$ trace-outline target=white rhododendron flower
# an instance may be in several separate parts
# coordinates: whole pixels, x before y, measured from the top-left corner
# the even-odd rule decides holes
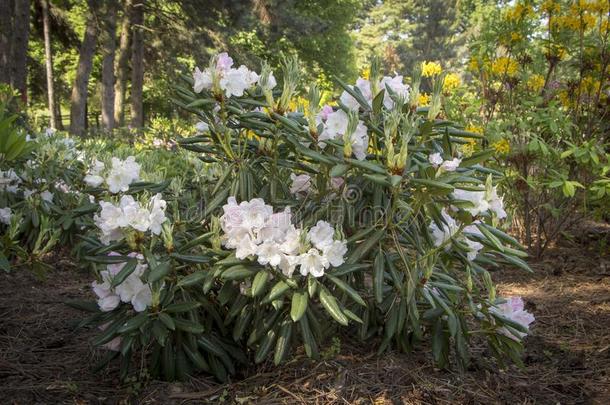
[[[407,100],[409,96],[409,86],[403,83],[403,76],[400,75],[396,75],[393,77],[386,76],[381,79],[379,86],[379,89],[385,91],[384,96],[384,106],[388,109],[392,109],[395,104],[386,88],[391,89],[396,95],[404,100]]]
[[[357,88],[362,94],[364,98],[371,107],[373,98],[372,94],[371,85],[370,81],[362,78],[358,78],[355,86],[350,86],[352,89]],[[360,105],[356,99],[350,95],[347,91],[343,91],[340,97],[340,101],[347,107],[352,110],[359,110]]]
[[[463,208],[474,216],[484,213],[491,210],[499,219],[504,219],[507,215],[506,211],[504,210],[502,198],[498,195],[496,186],[494,186],[491,191],[490,195],[487,197],[485,191],[472,191],[457,189],[452,194],[453,198],[470,202],[474,206],[465,208]]]
[[[206,122],[202,121],[199,121],[195,126],[197,132],[199,133],[203,133],[209,131],[209,126]]]
[[[108,186],[109,191],[114,194],[120,192],[125,192],[129,190],[129,185],[135,181],[139,180],[140,169],[140,165],[135,162],[135,156],[130,156],[124,160],[119,159],[115,157],[112,158],[112,167],[105,181]]]
[[[406,100],[409,96],[409,86],[403,83],[403,76],[399,75],[395,75],[394,77],[386,76],[381,79],[378,83],[378,91],[385,91],[383,103],[388,110],[394,108],[394,101],[387,89],[388,88],[396,94],[396,96]],[[372,102],[376,95],[372,95],[372,87],[370,81],[359,77],[356,82],[355,86],[349,86],[353,89],[358,89],[370,108],[372,106]],[[343,91],[340,97],[340,101],[348,108],[351,110],[357,110],[361,107],[356,99],[350,95],[347,91]]]
[[[259,81],[259,77],[257,73],[248,69],[246,66],[242,65],[237,69],[233,68],[233,59],[226,53],[221,53],[216,58],[216,66],[213,68],[209,67],[201,71],[197,66],[193,74],[194,81],[193,88],[196,93],[199,93],[205,89],[210,90],[214,86],[218,86],[224,92],[227,97],[235,96],[242,97],[245,90],[253,86]],[[277,84],[275,78],[271,73],[267,79],[267,88],[272,89]]]
[[[320,220],[315,226],[310,229],[307,236],[309,241],[313,244],[316,248],[321,249],[328,245],[329,245],[333,242],[334,229],[328,222]]]
[[[315,277],[320,277],[329,266],[339,266],[344,263],[344,256],[347,252],[347,241],[334,239],[335,230],[330,224],[324,221],[320,221],[306,233],[292,224],[292,215],[290,209],[274,213],[273,208],[261,199],[256,198],[249,201],[244,201],[238,204],[235,197],[229,197],[223,208],[223,214],[220,219],[223,232],[222,243],[226,248],[235,249],[236,258],[243,259],[254,255],[259,264],[268,265],[282,271],[287,277],[291,277],[297,266],[300,266],[300,273],[304,275],[311,274]]]
[[[96,159],[95,158],[93,163],[84,179],[86,184],[91,187],[98,187],[104,182],[104,178],[101,176],[101,172],[103,171],[105,167],[104,163]]]
[[[290,177],[291,177],[292,183],[290,189],[290,194],[307,194],[311,188],[311,176],[306,174],[298,175],[292,173]]]
[[[0,190],[5,190],[11,193],[17,193],[19,186],[22,182],[21,177],[12,169],[8,169],[10,170],[4,171],[0,170]]]
[[[458,234],[461,225],[444,210],[440,212],[445,222],[440,228],[434,221],[430,224],[429,228],[433,238],[434,245],[438,247],[444,244],[453,238],[467,246],[467,259],[471,261],[475,260],[479,252],[483,247],[483,245],[477,241],[467,238],[468,234],[479,236],[482,235],[475,223],[465,227],[464,226],[463,233]],[[444,247],[447,252],[450,248],[450,244],[448,244]]]
[[[429,155],[428,160],[431,165],[436,168],[439,167],[445,171],[450,172],[455,171],[460,165],[462,160],[458,158],[454,158],[451,160],[443,160],[443,159],[440,153],[434,153]]]
[[[310,274],[315,277],[320,277],[324,275],[324,271],[328,268],[330,264],[327,258],[321,254],[317,249],[312,248],[307,252],[300,255],[298,259],[298,263],[300,266],[300,272],[302,276],[306,276]]]
[[[341,139],[348,129],[349,117],[342,109],[326,114],[326,120],[324,124],[324,129],[318,138],[318,142],[321,147],[325,147],[324,140],[330,140]],[[367,131],[367,128],[362,121],[358,121],[355,131],[351,134],[350,138],[352,147],[352,151],[355,157],[359,160],[364,160],[366,157],[366,152],[368,148],[369,139]]]
[[[132,228],[141,232],[146,232],[150,230],[153,234],[158,235],[161,233],[162,225],[167,219],[165,215],[166,203],[162,198],[161,194],[158,193],[150,200],[146,206],[143,206],[131,196],[127,195],[122,197],[118,206],[111,203],[102,201],[100,205],[102,209],[99,214],[94,215],[94,222],[101,232],[101,241],[106,244],[123,238],[125,229]]]
[[[264,82],[265,82],[265,86],[261,85],[264,91],[265,90],[271,90],[276,87],[277,83],[276,79],[273,74],[273,72],[270,72],[268,76],[266,81],[263,81],[262,78],[259,78],[259,83]]]
[[[112,279],[122,270],[126,263],[108,264],[106,270],[100,272],[102,283],[95,281],[92,284],[93,291],[98,297],[98,305],[102,311],[106,312],[114,310],[122,302],[131,304],[136,312],[143,312],[152,302],[152,291],[150,285],[143,282],[141,278],[144,272],[148,268],[146,264],[142,263],[144,257],[140,254],[133,252],[127,255],[138,260],[135,270],[122,282],[114,288],[111,287]],[[115,256],[120,255],[112,251],[108,256]]]
[[[491,308],[491,311],[496,314],[505,317],[529,330],[529,325],[535,321],[535,317],[529,312],[524,309],[524,303],[522,297],[508,297],[506,302]],[[501,327],[499,332],[515,340],[519,341],[528,334],[520,331],[509,331],[506,327]]]
[[[47,190],[44,191],[40,193],[42,200],[47,202],[52,203],[53,201],[54,196],[53,193]]]
[[[12,211],[10,207],[6,207],[4,208],[0,208],[0,223],[4,224],[9,225],[11,220],[12,215]]]

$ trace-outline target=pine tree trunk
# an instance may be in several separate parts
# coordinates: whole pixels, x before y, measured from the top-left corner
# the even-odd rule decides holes
[[[114,62],[116,47],[116,4],[115,0],[105,0],[104,21],[103,48],[102,77],[102,126],[110,132],[115,127],[114,104],[115,100],[114,89],[115,82],[114,69]]]
[[[11,48],[12,18],[14,6],[13,0],[2,0],[0,3],[0,83],[11,84],[10,73]]]
[[[131,126],[134,128],[142,128],[144,120],[143,113],[143,86],[144,66],[143,64],[144,50],[143,32],[142,28],[144,21],[144,0],[135,0],[133,8],[133,17],[132,21],[133,25],[132,60],[131,100]]]
[[[15,0],[14,4],[13,25],[13,34],[11,44],[12,48],[11,63],[11,83],[14,88],[20,91],[22,101],[27,104],[27,72],[28,74],[27,64],[28,46],[30,22],[30,4],[29,0]]]
[[[42,10],[43,28],[45,51],[46,72],[47,86],[48,104],[50,119],[50,126],[54,129],[58,127],[58,118],[56,114],[57,110],[55,106],[54,87],[53,60],[52,55],[50,31],[49,12],[49,5],[48,0],[40,0],[41,10]]]
[[[131,16],[132,10],[132,0],[125,0],[124,5],[124,14],[123,18],[118,56],[116,67],[116,76],[115,91],[114,110],[115,124],[121,127],[125,125],[125,98],[128,73],[130,50]]]
[[[86,111],[88,83],[92,67],[97,38],[96,37],[98,32],[96,18],[97,5],[96,7],[97,0],[88,0],[90,16],[87,21],[85,33],[79,52],[79,59],[75,81],[73,85],[71,99],[70,124],[70,133],[77,135],[82,135],[86,127]]]

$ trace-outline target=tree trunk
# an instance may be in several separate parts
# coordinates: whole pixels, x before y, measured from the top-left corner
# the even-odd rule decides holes
[[[30,22],[30,4],[29,0],[15,0],[14,4],[13,33],[11,44],[12,48],[11,65],[11,83],[14,88],[20,91],[22,101],[27,104],[27,72],[28,74],[27,64],[28,46]]]
[[[58,126],[58,118],[56,114],[54,91],[54,84],[53,63],[51,45],[49,13],[49,5],[48,0],[40,0],[41,10],[42,10],[43,28],[45,51],[46,72],[47,86],[48,104],[50,119],[50,127],[56,129]]]
[[[115,0],[105,0],[104,21],[103,48],[102,77],[102,126],[110,132],[115,127],[114,104],[115,100],[114,89],[115,80],[114,71],[114,62],[116,47],[116,4]]]
[[[12,18],[14,7],[13,0],[2,0],[0,3],[0,83],[10,84],[11,82],[10,68],[11,52],[11,34],[13,30],[12,25]]]
[[[70,133],[77,135],[83,135],[86,125],[86,110],[89,77],[91,72],[96,43],[98,30],[97,31],[96,13],[97,9],[96,0],[89,0],[89,17],[87,21],[85,33],[79,52],[79,59],[75,81],[73,85],[71,97],[70,126]]]
[[[144,9],[144,0],[134,0],[133,15],[132,21],[133,25],[132,58],[131,103],[131,126],[134,128],[142,128],[144,123],[143,110],[143,84],[144,68],[143,64],[144,48],[143,37]]]
[[[125,110],[124,106],[128,72],[128,66],[130,51],[130,40],[131,24],[132,4],[132,0],[125,0],[124,5],[124,14],[121,29],[121,33],[118,57],[116,68],[115,99],[114,102],[114,114],[116,126],[125,126]]]

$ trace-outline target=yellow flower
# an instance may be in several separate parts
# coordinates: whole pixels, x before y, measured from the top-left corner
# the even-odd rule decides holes
[[[427,93],[420,93],[419,96],[418,101],[418,105],[421,106],[428,106],[430,103],[431,98],[430,97]]]
[[[496,142],[491,145],[494,150],[499,154],[508,154],[510,151],[510,145],[508,141],[504,138]]]
[[[522,3],[518,3],[513,7],[508,9],[506,13],[506,19],[510,21],[520,20],[533,13],[533,9],[531,5],[527,4],[527,5]]]
[[[309,105],[309,100],[305,98],[301,97],[299,97],[295,99],[291,99],[289,103],[288,108],[290,111],[298,111],[299,109],[306,110],[308,110],[307,109]]]
[[[511,32],[511,41],[514,42],[518,42],[522,40],[522,35],[519,33],[515,32]]]
[[[473,154],[477,145],[477,143],[476,139],[472,138],[468,138],[468,143],[460,145],[459,147],[460,151],[464,156],[469,157]]]
[[[528,80],[527,83],[527,87],[532,90],[532,91],[537,93],[541,91],[545,84],[545,78],[541,75],[537,74],[533,74]]]
[[[468,69],[472,71],[478,71],[480,67],[479,64],[478,60],[474,58],[471,58],[468,65]]]
[[[541,7],[541,11],[551,14],[555,14],[561,11],[561,7],[560,3],[555,0],[546,0],[542,3]]]
[[[442,69],[440,64],[436,62],[422,62],[422,76],[425,77],[430,77],[438,75],[441,73]]]
[[[493,74],[500,75],[506,75],[510,77],[515,77],[517,73],[518,69],[518,65],[517,61],[511,58],[507,57],[499,57],[492,63],[491,70]]]
[[[363,79],[368,80],[370,79],[370,68],[367,68],[362,71],[361,76]]]
[[[459,75],[455,73],[450,73],[445,76],[443,84],[443,90],[445,93],[449,93],[460,86],[461,84],[461,80]]]
[[[475,133],[481,135],[482,135],[484,131],[483,127],[474,125],[475,124],[469,124],[465,129],[465,131]]]
[[[570,108],[572,105],[573,104],[569,94],[568,91],[564,90],[560,92],[559,91],[558,96],[560,101],[565,108]]]

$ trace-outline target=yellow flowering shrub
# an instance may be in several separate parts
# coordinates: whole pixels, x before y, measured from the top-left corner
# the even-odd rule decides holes
[[[508,140],[504,138],[502,138],[502,139],[496,142],[491,145],[494,150],[499,154],[508,154],[510,151],[510,145]]]
[[[503,57],[498,58],[492,63],[491,68],[492,73],[499,76],[503,75],[507,75],[509,77],[515,77],[518,72],[518,65],[517,61],[509,57]]]
[[[545,84],[545,77],[539,74],[532,74],[527,81],[527,85],[528,89],[532,90],[533,92],[538,93],[541,91]]]
[[[430,62],[424,61],[421,66],[422,68],[422,76],[425,77],[432,77],[438,75],[442,72],[442,69],[440,64],[436,62]]]
[[[455,73],[450,73],[445,76],[443,84],[443,92],[448,93],[449,93],[457,88],[461,85],[461,80],[459,75]]]
[[[418,99],[418,106],[427,106],[430,104],[431,98],[427,93],[420,93]]]

